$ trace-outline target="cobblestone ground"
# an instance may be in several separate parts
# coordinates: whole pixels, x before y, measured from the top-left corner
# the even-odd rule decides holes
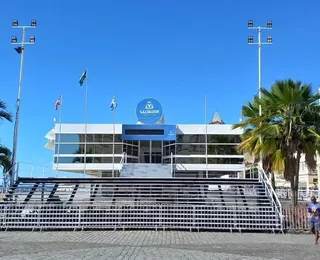
[[[73,260],[97,259],[116,260],[149,260],[154,259],[169,260],[194,260],[198,259],[205,260],[272,260],[279,259],[302,260],[315,259],[320,256],[320,246],[313,245],[311,235],[293,235],[222,233],[158,231],[114,231],[89,232],[0,232],[0,260],[7,260],[29,259],[36,260]]]

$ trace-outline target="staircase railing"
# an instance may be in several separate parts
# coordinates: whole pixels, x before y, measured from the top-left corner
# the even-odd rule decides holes
[[[127,163],[127,156],[126,152],[123,152],[121,158],[120,162],[121,166],[119,170],[118,171],[118,176],[120,176],[121,170],[123,166],[123,165]]]
[[[271,200],[273,206],[279,217],[280,222],[281,230],[283,230],[283,214],[282,206],[274,189],[273,188],[271,183],[267,175],[264,170],[260,167],[258,167],[259,175],[259,180],[264,186],[266,194],[268,195]]]
[[[177,157],[174,165],[174,170],[177,170],[177,167],[178,165],[182,167],[183,169],[183,170],[187,171],[187,168],[183,165],[183,161],[181,158],[178,162]]]

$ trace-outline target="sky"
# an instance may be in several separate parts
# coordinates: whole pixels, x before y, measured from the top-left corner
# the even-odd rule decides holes
[[[11,28],[12,19],[18,19],[21,25],[29,24],[31,19],[37,19],[37,28],[27,31],[27,36],[36,36],[36,45],[26,47],[21,105],[18,151],[18,160],[25,162],[21,176],[30,174],[31,164],[38,175],[46,165],[45,175],[52,174],[52,152],[43,148],[46,142],[45,135],[54,125],[53,118],[59,116],[53,108],[57,98],[63,93],[62,123],[83,123],[85,115],[85,88],[79,86],[79,76],[88,67],[88,123],[112,123],[112,114],[109,109],[111,98],[115,93],[118,105],[115,123],[136,123],[135,107],[140,100],[147,97],[154,97],[163,105],[166,124],[204,123],[204,95],[208,97],[208,121],[216,110],[227,124],[239,122],[241,106],[258,92],[258,47],[247,43],[248,36],[252,35],[257,41],[257,32],[247,29],[247,22],[252,19],[257,26],[265,26],[268,20],[273,21],[273,29],[262,32],[262,41],[272,34],[274,44],[262,47],[262,86],[268,89],[275,80],[290,78],[312,84],[315,92],[320,84],[319,70],[320,50],[320,32],[319,1],[279,0],[260,1],[254,0],[152,0],[93,0],[89,1],[41,0],[26,1],[20,0],[2,0],[1,5],[0,28],[0,64],[1,72],[0,99],[6,102],[9,110],[14,113],[18,89],[20,56],[14,50],[10,42],[13,35],[21,39],[21,30]],[[13,123],[3,122],[0,126],[1,143],[12,149]]]

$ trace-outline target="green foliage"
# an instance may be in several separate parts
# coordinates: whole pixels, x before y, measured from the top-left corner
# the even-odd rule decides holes
[[[262,89],[262,99],[255,96],[252,102],[248,102],[242,109],[242,113],[247,119],[242,123],[234,125],[234,128],[243,128],[242,142],[239,146],[239,151],[246,151],[257,159],[261,153],[263,157],[263,166],[266,171],[272,172],[283,173],[286,180],[290,181],[292,189],[298,189],[299,171],[299,163],[302,154],[305,154],[306,163],[311,170],[315,170],[316,166],[316,153],[320,151],[320,108],[317,102],[320,98],[319,94],[312,94],[312,90],[311,85],[306,85],[299,81],[288,80],[277,81],[271,86],[271,90]],[[259,117],[259,104],[263,114]],[[296,204],[296,200],[292,203]]]
[[[9,171],[11,166],[11,151],[6,147],[0,144],[0,168],[2,168],[3,173],[5,173]],[[12,122],[13,117],[12,116],[8,111],[5,102],[0,100],[0,121],[2,121],[6,120],[10,122]]]

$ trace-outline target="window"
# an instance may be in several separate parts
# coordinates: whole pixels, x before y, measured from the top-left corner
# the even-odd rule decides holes
[[[240,135],[208,135],[208,143],[239,143],[241,142],[241,138]]]
[[[175,144],[175,141],[163,141],[163,146],[166,146],[171,144]]]
[[[175,153],[175,145],[171,145],[169,146],[163,147],[163,156],[170,156],[172,152],[174,155]]]
[[[83,144],[65,144],[61,143],[59,148],[58,149],[58,144],[55,145],[55,154],[84,154],[84,150],[85,145]],[[113,146],[112,144],[87,144],[86,147],[86,153],[89,154],[113,154],[112,150]],[[122,154],[122,144],[115,144],[114,147],[114,153],[117,154]]]
[[[225,145],[208,145],[208,155],[235,155],[242,154],[237,151],[237,146]]]
[[[136,158],[127,158],[127,163],[138,163],[138,159]]]
[[[86,163],[112,163],[112,157],[86,157]],[[59,157],[59,163],[84,163],[84,157]],[[115,157],[114,159],[114,163],[120,163],[121,159],[120,157]],[[54,163],[57,163],[58,159],[58,157],[55,157],[54,159]]]
[[[206,163],[206,159],[204,158],[176,158],[176,163],[187,164],[204,164]]]
[[[201,135],[197,134],[195,135],[191,135],[185,134],[187,135],[181,134],[183,135],[179,134],[181,135],[177,135],[176,142],[179,143],[205,143],[205,135]]]
[[[127,140],[123,141],[124,144],[128,144],[138,146],[139,145],[139,141],[131,140]]]
[[[241,158],[208,158],[208,164],[241,164],[243,163],[243,159]],[[185,164],[206,164],[206,158],[202,157],[203,158],[193,158],[187,157],[189,158],[176,158],[176,162],[178,163]]]
[[[55,146],[55,154],[83,154],[84,152],[84,144],[60,144],[60,147],[57,143]]]
[[[113,142],[113,135],[111,134],[87,134],[86,137],[87,142],[90,143],[104,143]],[[85,141],[85,134],[61,134],[60,137],[61,142],[66,143],[84,143]],[[117,134],[115,134],[114,138],[115,142],[122,142],[122,140],[121,135]],[[56,139],[58,143],[59,140],[59,134],[56,134]]]
[[[243,158],[208,158],[208,164],[243,164],[244,160]]]
[[[206,153],[206,148],[205,144],[200,145],[196,144],[197,145],[187,144],[177,144],[176,147],[176,154],[179,155],[192,155],[201,154],[205,155]]]
[[[124,151],[127,155],[132,156],[138,156],[138,147],[136,146],[124,144],[123,147],[123,153]]]

